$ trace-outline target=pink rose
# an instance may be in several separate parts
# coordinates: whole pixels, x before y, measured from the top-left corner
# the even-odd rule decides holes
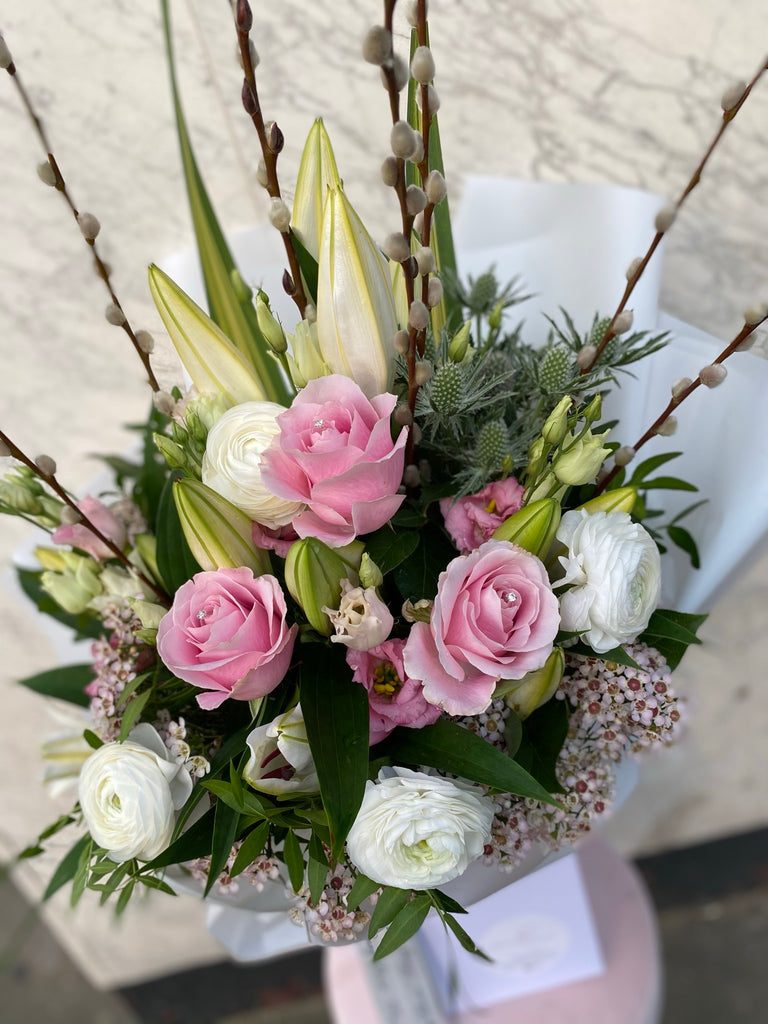
[[[315,537],[332,547],[344,546],[359,535],[376,530],[388,521],[403,501],[403,496],[396,493],[402,480],[406,431],[402,430],[395,442],[391,438],[390,417],[396,403],[395,395],[383,394],[369,400],[355,382],[341,375],[329,375],[312,380],[297,396],[288,410],[277,417],[280,433],[262,455],[262,481],[277,496],[304,503],[309,507],[293,520],[293,526],[300,537]]]
[[[522,507],[524,488],[511,476],[504,480],[491,483],[475,494],[457,499],[445,498],[440,500],[440,508],[447,530],[461,554],[468,553],[490,538],[497,527]]]
[[[403,652],[405,641],[393,638],[367,651],[347,650],[347,662],[354,671],[353,679],[365,686],[369,693],[370,745],[380,742],[398,725],[413,728],[419,728],[433,723],[440,717],[441,709],[425,700],[421,682],[409,677],[404,669]]]
[[[114,552],[105,544],[83,523],[61,525],[53,533],[51,538],[54,543],[78,548],[98,561],[104,561],[115,557]],[[76,506],[104,536],[115,543],[117,547],[122,549],[126,541],[126,529],[124,523],[98,499],[86,495]]]
[[[247,700],[264,696],[278,685],[289,668],[297,626],[288,627],[286,621],[286,603],[278,581],[271,575],[254,576],[249,568],[223,568],[199,573],[177,590],[171,610],[160,621],[157,638],[158,653],[167,667],[179,678],[210,692],[197,695],[198,704],[204,709],[214,709],[228,698]]]
[[[545,568],[539,559],[508,541],[486,541],[475,552],[455,558],[440,575],[430,623],[416,622],[412,627],[404,652],[404,665],[410,676],[424,681],[424,699],[443,708],[451,715],[470,715],[482,713],[491,701],[494,688],[499,679],[521,679],[527,672],[540,668],[551,652],[560,621],[558,602],[551,589]]]
[[[275,528],[269,528],[253,521],[252,528],[252,540],[255,547],[265,550],[274,550],[279,557],[286,558],[290,548],[298,536],[291,524]]]

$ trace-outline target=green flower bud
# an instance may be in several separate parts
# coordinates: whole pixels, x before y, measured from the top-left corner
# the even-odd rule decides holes
[[[552,468],[560,483],[570,486],[582,485],[594,480],[605,459],[611,451],[602,444],[608,432],[600,435],[594,435],[588,430],[576,439],[571,435],[565,437],[560,451],[553,461]]]
[[[202,394],[195,397],[188,402],[185,409],[185,422],[190,433],[195,439],[204,443],[210,430],[218,420],[229,407],[222,395]]]
[[[161,579],[157,565],[157,541],[155,536],[151,534],[141,534],[134,537],[134,554],[138,554],[141,561],[142,565],[155,580],[160,581]]]
[[[317,325],[302,319],[297,325],[291,338],[292,356],[288,358],[292,372],[295,365],[299,377],[293,376],[293,382],[296,387],[303,387],[311,380],[330,374],[331,371],[323,359],[319,347]]]
[[[600,418],[602,409],[602,398],[600,394],[596,394],[580,415],[582,416],[584,420],[590,423],[594,422]]]
[[[348,566],[336,549],[332,549],[316,538],[309,537],[295,542],[289,550],[285,563],[285,581],[290,593],[304,611],[311,626],[321,635],[331,635],[333,627],[328,616],[322,611],[323,607],[337,608],[341,597],[341,580],[347,577]]]
[[[20,513],[32,516],[42,515],[44,510],[38,495],[17,476],[8,475],[0,481],[0,502]]]
[[[523,548],[540,559],[545,557],[554,539],[561,520],[561,511],[559,503],[554,498],[544,498],[528,504],[505,520],[493,533],[493,539],[509,541]]]
[[[166,613],[167,609],[160,605],[146,600],[135,599],[128,602],[136,615],[140,620],[144,628],[150,630],[157,630],[160,621]]]
[[[471,330],[471,322],[467,320],[451,339],[448,350],[449,359],[453,362],[460,363],[464,360],[468,350]]]
[[[160,433],[154,433],[153,438],[155,445],[164,458],[166,462],[171,469],[185,469],[188,464],[188,457],[181,445],[165,435]]]
[[[551,699],[558,687],[563,676],[564,668],[564,653],[561,648],[555,647],[544,665],[540,669],[527,673],[521,680],[503,680],[498,683],[493,697],[502,697],[514,713],[523,721],[534,711]]]
[[[494,307],[488,318],[489,327],[493,330],[498,330],[502,324],[503,304],[499,301]]]
[[[543,470],[546,464],[547,452],[547,447],[543,437],[539,437],[530,445],[528,456],[529,460],[524,474],[530,479],[535,480]]]
[[[263,292],[259,291],[255,304],[257,318],[260,329],[266,341],[277,354],[281,354],[287,351],[286,337],[282,327],[273,314]]]
[[[64,572],[43,571],[40,580],[43,588],[61,608],[72,614],[79,614],[86,610],[92,600],[102,592],[102,588],[99,577],[99,567],[93,559],[68,552],[64,555],[67,567]]]
[[[363,553],[360,565],[359,576],[360,583],[363,588],[378,587],[382,585],[384,577],[377,564],[366,553]]]
[[[225,499],[198,480],[185,478],[174,481],[173,495],[183,532],[192,553],[203,570],[213,570],[224,567],[246,567],[251,569],[256,576],[270,572],[269,558],[266,552],[255,547],[252,540],[252,522],[246,515]]]
[[[541,433],[545,443],[555,446],[559,444],[564,438],[568,428],[569,413],[572,403],[571,397],[566,395],[561,400],[545,421]]]
[[[604,492],[578,507],[585,510],[590,514],[600,511],[608,512],[619,511],[631,513],[636,502],[637,496],[637,489],[631,485]]]

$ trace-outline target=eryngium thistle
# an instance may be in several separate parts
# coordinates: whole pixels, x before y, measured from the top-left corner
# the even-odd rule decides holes
[[[490,472],[498,470],[509,448],[509,438],[507,426],[503,420],[497,419],[489,422],[482,428],[477,437],[475,455],[478,464]]]
[[[446,415],[450,415],[458,412],[461,403],[464,380],[464,374],[461,368],[455,363],[449,362],[439,367],[433,376],[430,394],[431,405],[436,412]]]
[[[564,345],[557,345],[548,349],[544,354],[539,364],[538,373],[538,383],[543,392],[554,393],[561,392],[571,376],[572,355]]]

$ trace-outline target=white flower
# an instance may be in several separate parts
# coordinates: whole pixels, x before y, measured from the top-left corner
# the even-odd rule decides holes
[[[286,525],[305,508],[302,504],[275,496],[263,485],[261,477],[261,455],[280,430],[275,418],[286,410],[276,403],[260,401],[242,403],[224,413],[209,432],[202,467],[202,479],[205,484],[260,524],[272,529]]]
[[[596,653],[604,653],[621,644],[634,640],[646,627],[660,597],[661,575],[660,556],[654,541],[642,526],[632,522],[628,513],[618,511],[589,513],[583,509],[568,512],[564,515],[556,536],[570,550],[559,559],[566,575],[556,582],[556,588],[569,583],[570,589],[560,597],[561,629],[568,631],[579,631]]]
[[[341,579],[342,592],[338,611],[327,607],[322,609],[329,617],[336,632],[330,639],[358,651],[367,651],[386,640],[394,626],[394,620],[386,605],[377,595],[374,587],[353,587],[348,579]]]
[[[280,796],[290,793],[300,793],[315,794],[319,792],[318,780],[308,741],[301,708],[298,703],[292,710],[280,716],[267,725],[256,728],[248,736],[246,741],[252,753],[243,773],[245,780],[257,790]]]
[[[191,792],[192,782],[189,775],[182,767],[171,760],[171,756],[155,729],[147,722],[134,727],[125,743],[108,743],[94,751],[84,764],[79,778],[79,798],[86,824],[95,842],[106,850],[113,861],[122,862],[133,858],[148,861],[160,854],[169,844],[174,827],[175,811],[183,806]]]
[[[485,844],[489,838],[494,811],[492,802],[480,788],[403,768],[383,769],[376,783],[368,782],[360,810],[347,838],[347,853],[352,863],[367,876],[380,884],[420,890],[439,886],[462,874],[470,863],[482,855]],[[393,771],[397,773],[389,778],[385,774]]]

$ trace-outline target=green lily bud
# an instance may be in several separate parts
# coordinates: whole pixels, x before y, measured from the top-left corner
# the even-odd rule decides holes
[[[256,576],[270,572],[270,563],[267,553],[255,547],[252,540],[252,522],[247,516],[228,501],[198,480],[185,478],[174,481],[173,495],[184,535],[192,553],[203,570],[211,570],[226,567],[246,567],[251,569]]]
[[[585,510],[590,514],[600,511],[608,512],[619,511],[631,513],[637,498],[637,489],[631,485],[604,492],[578,507]]]
[[[501,680],[494,691],[494,698],[503,697],[507,704],[522,721],[534,711],[552,698],[559,685],[564,673],[564,653],[561,648],[555,647],[545,663],[540,669],[527,673],[521,680]]]
[[[293,382],[297,388],[304,387],[309,381],[332,373],[320,354],[316,323],[311,323],[306,320],[302,320],[297,325],[294,333],[291,337],[292,356],[287,357]]]
[[[560,451],[553,461],[552,466],[555,475],[562,485],[577,486],[594,480],[605,459],[610,454],[610,450],[602,445],[608,433],[593,435],[590,429],[577,439],[571,435],[565,437]]]
[[[559,444],[564,438],[568,428],[569,413],[572,403],[571,396],[565,395],[549,415],[542,428],[541,435],[546,443],[555,446]]]
[[[255,304],[257,319],[262,334],[275,353],[282,354],[287,351],[286,337],[282,327],[273,314],[263,292],[259,291]]]
[[[384,578],[382,573],[377,564],[371,559],[367,553],[363,553],[360,565],[359,576],[360,584],[365,588],[381,586]]]
[[[149,267],[149,284],[153,299],[178,355],[199,392],[223,396],[230,406],[249,401],[263,401],[269,399],[252,367],[215,323],[185,292],[157,267],[153,265]]]
[[[44,571],[40,578],[42,587],[67,613],[78,614],[86,610],[92,599],[103,592],[99,576],[99,567],[92,558],[77,555],[73,552],[65,552],[64,556],[66,567],[65,572]]]
[[[324,206],[328,190],[339,188],[341,183],[333,151],[328,134],[321,119],[317,119],[310,130],[302,155],[295,187],[292,217],[292,225],[302,243],[314,258],[318,259]]]
[[[296,541],[290,548],[285,563],[285,581],[290,593],[304,611],[311,626],[321,635],[330,635],[334,629],[328,616],[322,611],[322,607],[337,608],[341,598],[341,579],[348,578],[348,565],[340,555],[337,549],[332,549],[316,538],[310,537]]]
[[[561,520],[561,511],[559,503],[553,498],[544,498],[528,504],[505,520],[493,533],[493,539],[509,541],[521,547],[540,558],[546,555],[554,539]]]
[[[458,330],[449,343],[448,353],[449,359],[453,362],[459,363],[463,361],[468,351],[471,329],[471,322],[467,321]]]

